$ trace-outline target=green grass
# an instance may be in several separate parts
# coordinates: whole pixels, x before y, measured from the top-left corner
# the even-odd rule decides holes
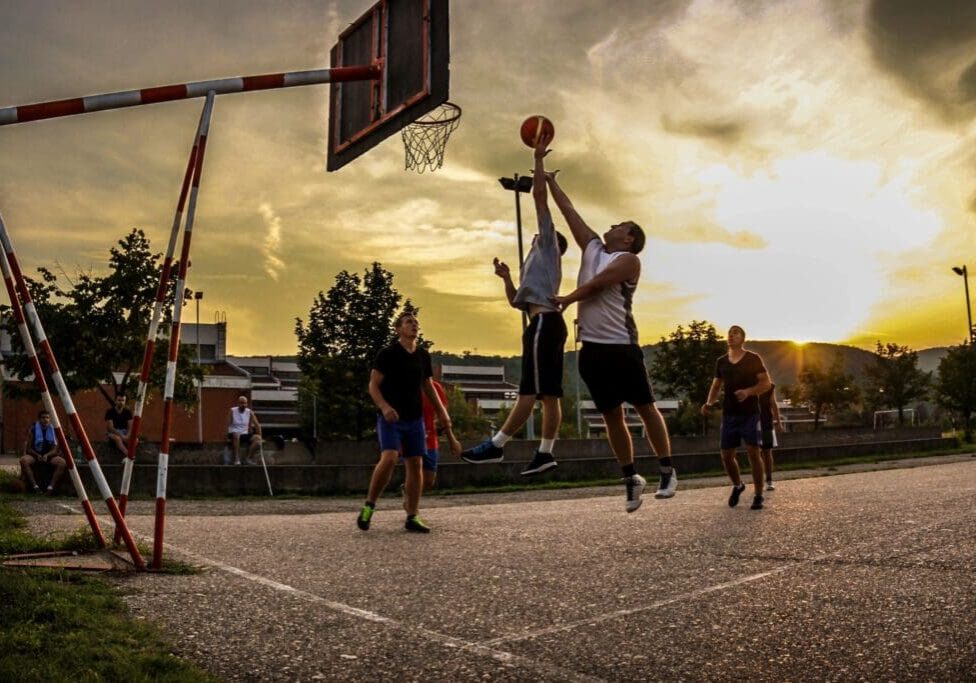
[[[114,587],[102,578],[59,570],[0,568],[0,681],[38,682],[77,681],[137,681],[178,682],[215,681],[210,675],[174,656],[167,640],[159,629],[132,619]],[[9,504],[9,494],[0,497],[0,553],[6,554],[55,550],[81,550],[93,548],[94,543],[87,525],[64,537],[53,539],[37,539],[26,532],[26,521]]]

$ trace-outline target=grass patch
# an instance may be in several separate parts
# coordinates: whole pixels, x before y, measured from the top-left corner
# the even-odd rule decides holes
[[[88,681],[103,680],[177,682],[216,681],[210,675],[176,657],[162,633],[154,627],[132,619],[114,587],[102,578],[56,570],[25,570],[0,568],[0,653],[0,680],[25,682]],[[8,503],[8,495],[0,498],[0,552],[5,554],[51,550],[90,549],[95,545],[87,526],[59,539],[38,539],[27,533],[25,520]]]

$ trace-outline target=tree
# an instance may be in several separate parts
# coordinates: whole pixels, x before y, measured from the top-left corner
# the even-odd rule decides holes
[[[831,364],[826,370],[816,363],[810,364],[799,373],[799,393],[804,403],[811,407],[814,413],[814,430],[818,429],[821,417],[825,409],[840,410],[855,403],[858,399],[859,391],[854,382],[854,377],[844,371],[844,360],[841,354],[837,352]]]
[[[672,396],[698,409],[707,399],[709,390],[714,377],[716,361],[727,351],[725,341],[719,337],[714,326],[706,321],[692,321],[688,325],[687,330],[681,325],[666,339],[662,337],[655,350],[655,356],[651,366],[650,375],[656,386],[666,395]],[[682,429],[690,425],[684,420]]]
[[[918,367],[918,353],[908,347],[890,343],[883,345],[878,341],[873,363],[864,367],[866,396],[870,406],[898,409],[898,422],[901,426],[904,420],[903,409],[913,401],[926,397],[931,377],[929,373],[921,371]]]
[[[40,280],[25,278],[40,319],[54,351],[66,385],[70,392],[96,388],[110,405],[119,393],[134,394],[142,364],[146,339],[161,271],[161,254],[152,252],[149,240],[141,229],[134,229],[110,249],[109,272],[103,276],[78,271],[73,280],[62,274],[68,285],[63,287],[56,275],[47,268],[39,267]],[[202,369],[193,362],[191,349],[180,346],[174,399],[182,405],[191,406],[196,404],[195,381],[203,377]],[[33,374],[33,367],[23,351],[23,345],[9,306],[3,306],[4,326],[11,337],[14,354],[4,360],[14,375],[22,381]],[[157,342],[150,379],[150,387],[163,387],[169,345]],[[174,278],[166,294],[161,331],[169,332],[176,285]],[[35,400],[40,396],[35,389],[6,385],[7,393],[14,397],[25,396]],[[103,386],[107,384],[113,387],[111,395]],[[121,380],[116,380],[115,373],[121,373]],[[181,302],[189,298],[184,291]],[[41,365],[48,374],[43,359]]]
[[[458,439],[483,438],[485,433],[489,431],[489,421],[474,405],[466,400],[462,391],[456,386],[444,386],[448,399],[446,407],[451,418],[453,430]]]
[[[300,318],[296,319],[295,331],[299,346],[298,363],[303,375],[303,421],[308,432],[311,426],[310,397],[314,396],[317,409],[316,421],[319,438],[327,440],[364,439],[375,421],[375,408],[367,393],[370,368],[377,353],[394,340],[393,322],[400,309],[401,295],[393,285],[393,274],[374,261],[362,276],[344,271],[339,273],[328,293],[319,292],[310,309],[307,323]],[[415,313],[419,310],[407,299],[402,311]],[[417,343],[428,348],[431,343],[421,339]]]
[[[964,344],[949,349],[947,355],[941,360],[937,371],[938,377],[935,388],[937,401],[939,405],[962,418],[966,441],[971,442],[973,438],[972,416],[976,413],[976,344]]]

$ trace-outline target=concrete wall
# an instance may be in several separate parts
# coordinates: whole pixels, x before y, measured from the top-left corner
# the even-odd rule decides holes
[[[371,460],[347,464],[274,464],[268,468],[275,493],[297,493],[327,495],[344,494],[361,494],[365,492],[376,457],[375,452]],[[170,463],[168,473],[168,493],[169,497],[216,495],[266,495],[267,487],[261,466],[216,466],[212,464],[175,464]],[[957,442],[939,435],[914,439],[872,442],[861,441],[782,448],[776,451],[778,463],[814,463],[819,460],[868,455],[916,452],[953,447]],[[500,485],[526,481],[518,474],[531,457],[531,446],[506,451],[506,461],[498,465],[471,465],[446,458],[440,466],[438,486],[443,488]],[[545,479],[565,481],[620,477],[619,467],[608,451],[599,454],[595,441],[591,451],[572,451],[564,444],[558,455],[559,467],[545,475]],[[674,455],[674,463],[679,475],[721,469],[717,451]],[[148,458],[135,466],[131,495],[144,498],[154,496],[156,483],[155,458]],[[121,479],[121,465],[114,461],[104,460],[102,467],[114,491]],[[654,478],[655,464],[650,456],[640,454],[637,458],[638,470]],[[98,497],[86,465],[79,467],[90,496]],[[301,457],[300,450],[287,449],[275,454],[276,462]],[[68,492],[71,484],[65,484],[62,492]],[[265,452],[271,458],[272,448]],[[398,473],[393,486],[402,475]]]
[[[6,453],[21,452],[29,427],[36,419],[37,414],[44,406],[39,402],[3,397],[2,451]],[[238,396],[243,392],[237,388],[206,388],[203,397],[203,438],[205,442],[221,441],[225,437],[228,410],[236,405]],[[109,406],[102,394],[94,389],[77,393],[71,398],[92,443],[105,441],[104,415]],[[149,395],[144,408],[141,438],[151,441],[158,441],[161,435],[163,399],[157,391]],[[198,418],[196,412],[189,411],[177,405],[174,409],[171,436],[178,442],[196,442],[198,433]],[[59,416],[67,435],[73,433],[64,413],[59,407]],[[131,410],[133,401],[131,396],[128,405]],[[113,389],[107,386],[107,390],[111,396]],[[54,404],[61,406],[57,399]]]

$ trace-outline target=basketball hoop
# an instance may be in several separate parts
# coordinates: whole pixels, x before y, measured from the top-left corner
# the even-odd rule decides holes
[[[434,171],[442,166],[446,145],[451,133],[457,128],[462,111],[460,107],[450,102],[445,102],[404,127],[401,132],[405,150],[405,170],[413,169],[422,174],[426,170]]]

